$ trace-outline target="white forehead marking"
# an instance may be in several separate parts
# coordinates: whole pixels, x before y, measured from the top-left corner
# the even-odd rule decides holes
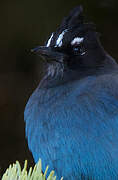
[[[64,35],[68,30],[67,29],[65,30],[59,35],[57,40],[56,43],[55,47],[58,47],[56,46],[61,47],[62,46],[62,42]]]
[[[82,37],[76,37],[71,41],[71,45],[77,44],[81,44],[79,43],[83,42],[84,38]]]
[[[53,37],[53,32],[49,39],[46,45],[46,47],[49,47],[52,39]]]

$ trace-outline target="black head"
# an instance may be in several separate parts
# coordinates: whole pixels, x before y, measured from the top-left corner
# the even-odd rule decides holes
[[[62,22],[60,26],[57,30],[57,31],[52,33],[45,45],[46,46],[40,46],[34,49],[33,50],[33,51],[46,58],[50,65],[51,64],[59,64],[63,65],[64,68],[74,69],[76,70],[82,68],[86,69],[87,68],[92,68],[97,67],[101,65],[104,59],[104,51],[99,41],[98,34],[95,30],[95,26],[91,23],[85,23],[84,20],[83,14],[83,10],[82,6],[77,6],[79,7],[74,8],[70,13]]]

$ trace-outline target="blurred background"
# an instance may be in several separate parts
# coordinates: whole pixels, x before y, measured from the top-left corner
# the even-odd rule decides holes
[[[58,0],[33,0],[35,1],[29,0],[1,0],[0,3],[0,174],[2,174],[8,166],[9,164],[19,160],[22,165],[25,159],[28,159],[29,165],[33,165],[33,159],[31,154],[28,149],[27,144],[25,137],[24,120],[23,115],[25,106],[27,101],[29,97],[37,86],[40,81],[43,68],[42,62],[40,58],[30,53],[30,49],[35,47],[39,45],[43,45],[44,41],[48,38],[52,31],[55,31],[64,16],[66,16],[72,8],[80,4],[84,6],[86,17],[91,21],[95,23],[97,27],[97,31],[101,32],[101,40],[104,47],[108,52],[111,55],[118,60],[118,1],[116,0]]]

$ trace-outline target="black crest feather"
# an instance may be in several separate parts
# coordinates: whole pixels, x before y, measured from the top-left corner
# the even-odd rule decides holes
[[[95,24],[93,23],[86,23],[84,22],[83,7],[82,5],[76,7],[71,11],[70,11],[69,15],[63,19],[63,20],[60,26],[57,30],[59,33],[60,29],[62,31],[65,29],[71,29],[75,27],[77,27],[82,28],[82,27],[86,29],[89,28],[90,30],[90,28],[95,30]]]
[[[63,26],[63,25],[67,27],[65,28],[71,28],[76,25],[84,23],[83,22],[83,7],[81,6],[77,6],[79,7],[75,7],[69,14],[69,15],[65,18],[64,19],[61,26]]]
[[[52,47],[55,43],[55,42],[59,35],[60,34],[66,29],[69,31],[74,32],[72,33],[79,32],[85,33],[90,30],[91,31],[95,31],[96,29],[94,24],[92,23],[85,23],[84,21],[83,8],[81,5],[76,7],[71,11],[70,11],[69,15],[64,18],[61,24],[57,29],[57,30],[54,34],[54,35],[53,39],[51,43]]]

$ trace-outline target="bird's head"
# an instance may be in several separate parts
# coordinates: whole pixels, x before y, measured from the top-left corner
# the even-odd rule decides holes
[[[57,30],[56,32],[53,32],[47,41],[45,45],[46,46],[40,46],[32,50],[35,52],[39,55],[46,59],[49,65],[51,73],[54,75],[55,71],[62,72],[66,69],[77,70],[90,68],[88,69],[99,67],[102,63],[104,59],[104,51],[99,41],[98,33],[95,31],[95,27],[93,23],[88,23],[84,22],[83,11],[83,10],[82,6],[77,6],[79,7],[74,8],[70,13],[62,22],[60,26]]]

